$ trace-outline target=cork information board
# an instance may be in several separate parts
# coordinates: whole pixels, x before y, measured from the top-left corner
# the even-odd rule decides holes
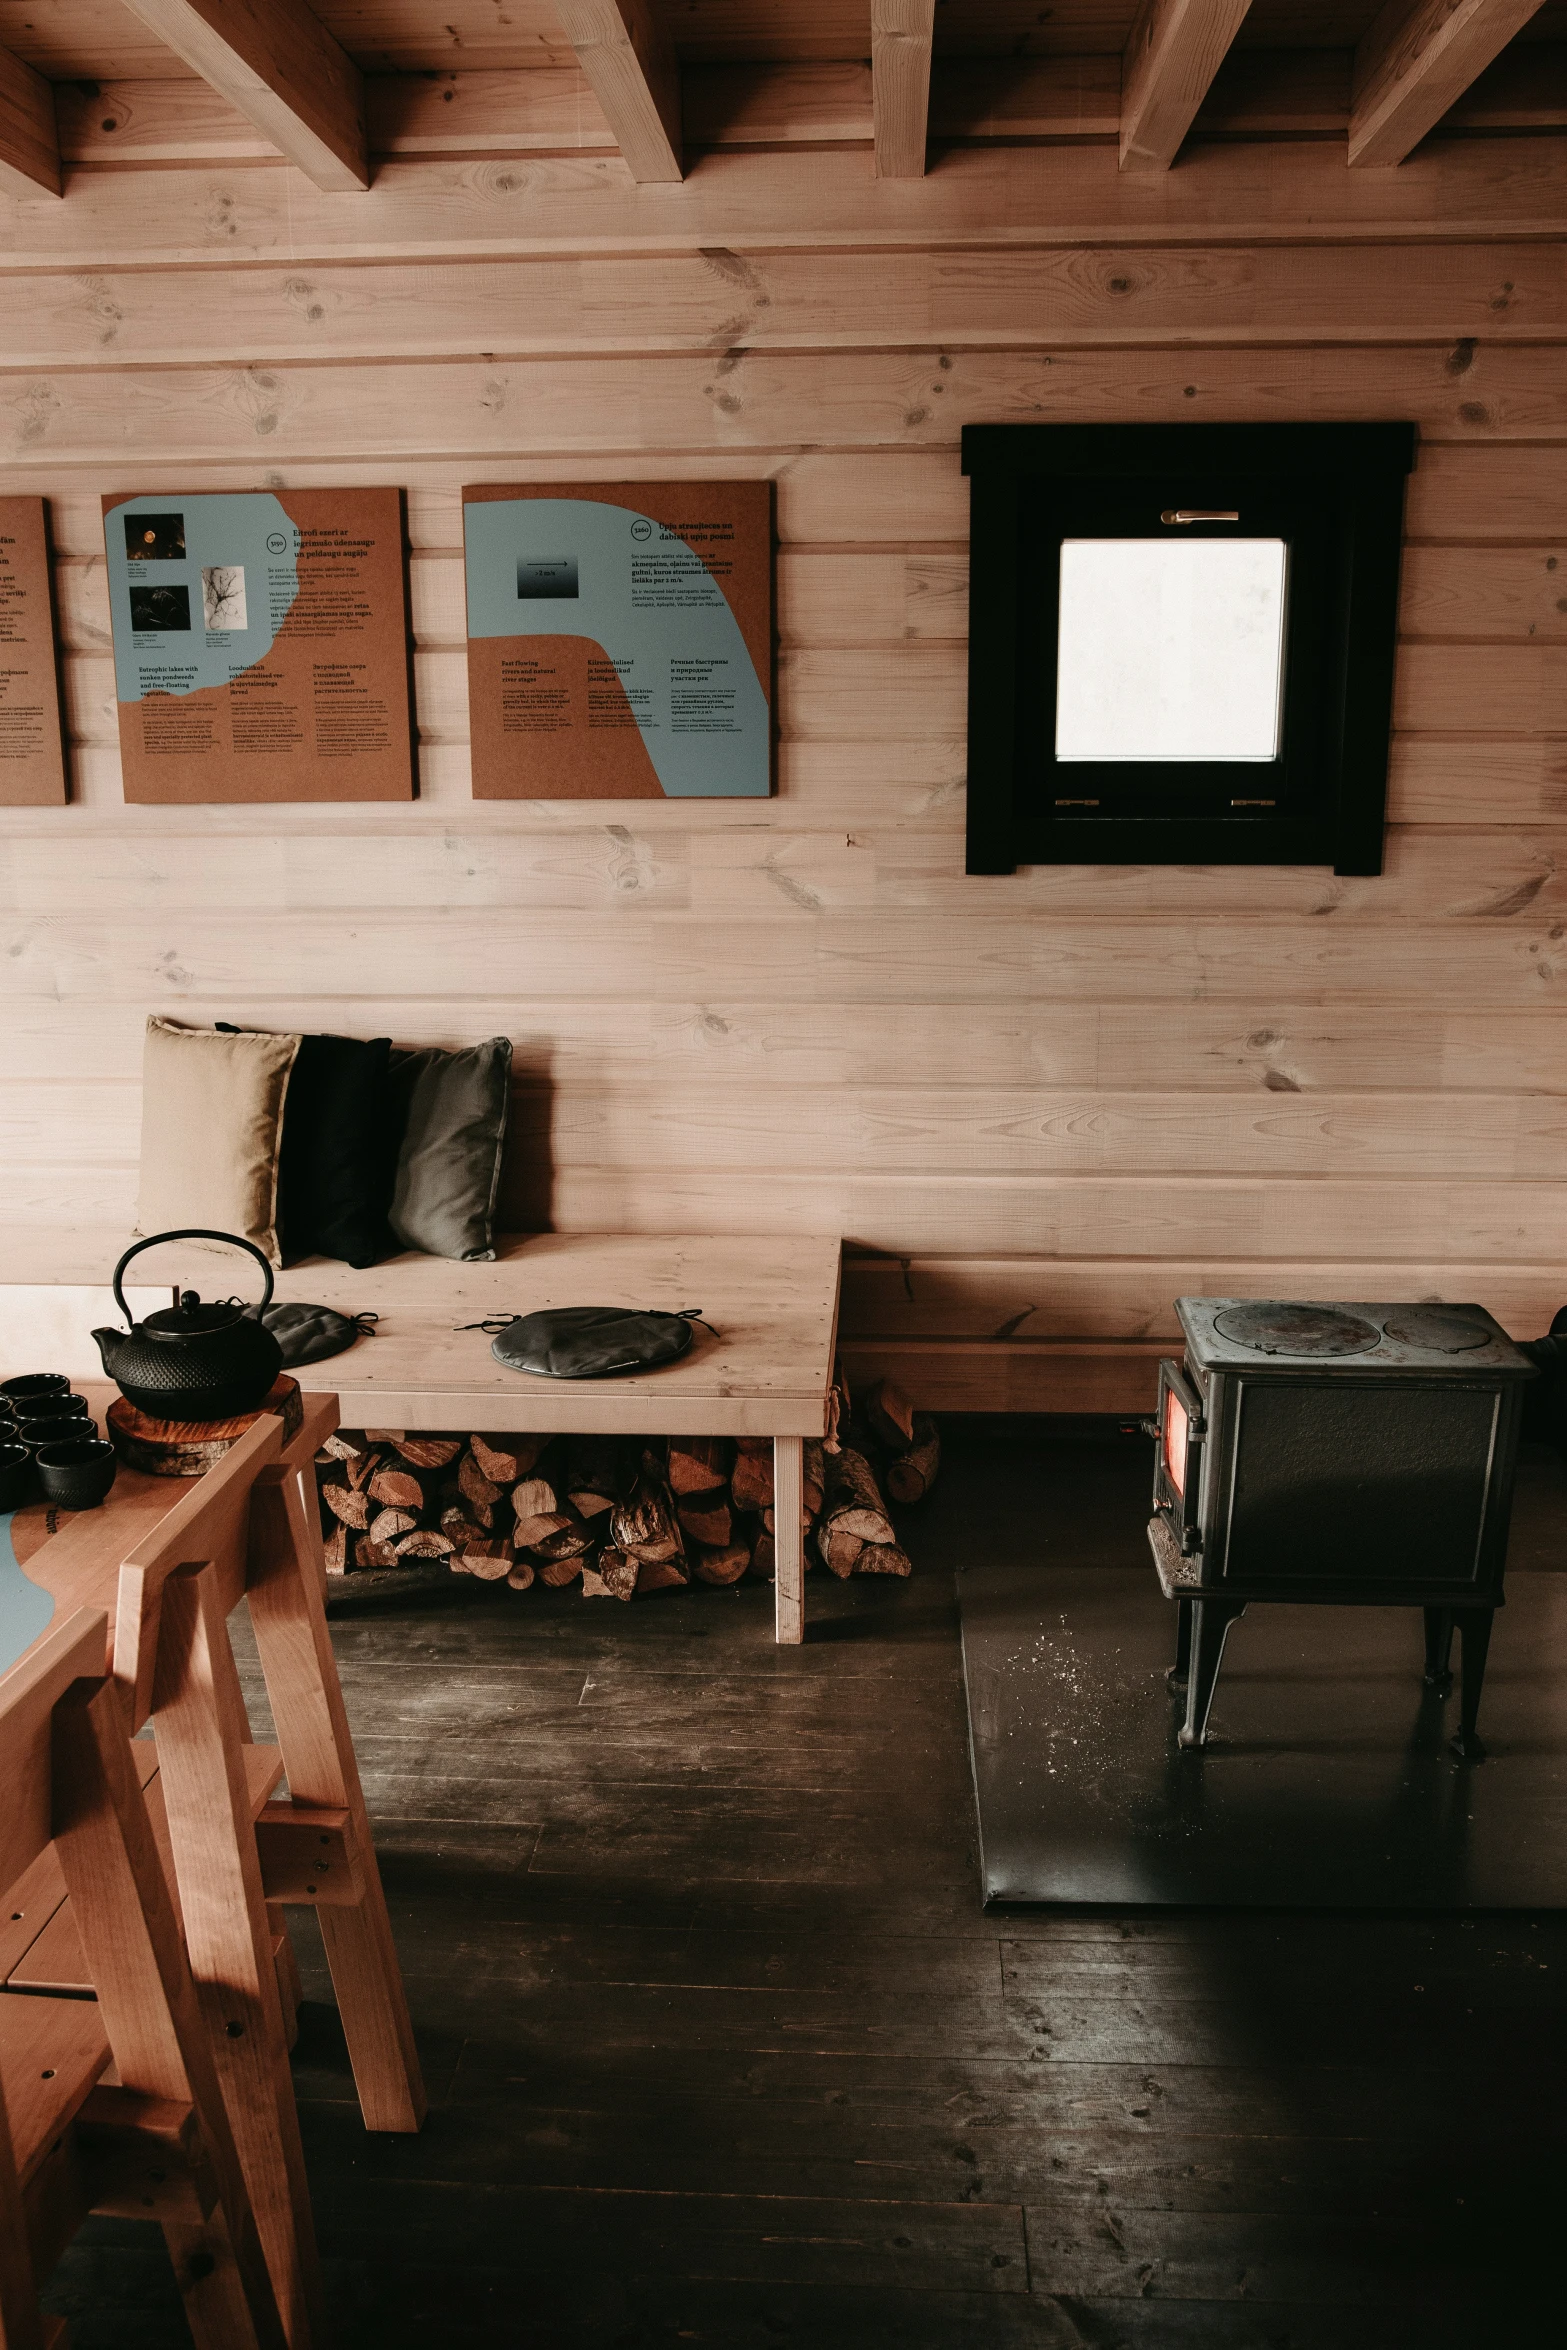
[[[67,794],[48,541],[43,499],[32,497],[0,497],[0,806],[43,806],[64,804]]]
[[[136,803],[407,800],[414,791],[401,493],[394,488],[104,498],[104,518],[125,798]]]
[[[463,490],[470,720],[474,798],[767,797],[772,789],[772,485],[767,481],[470,487]]]

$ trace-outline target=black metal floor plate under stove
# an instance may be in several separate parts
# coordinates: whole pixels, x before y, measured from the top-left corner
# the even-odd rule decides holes
[[[1231,1629],[1206,1751],[1185,1754],[1175,1747],[1176,1705],[1166,1687],[1175,1623],[1150,1569],[1014,1556],[972,1562],[957,1578],[986,1901],[1006,1902],[1464,1909],[1567,1907],[1567,1575],[1515,1572],[1495,1630],[1481,1724],[1489,1759],[1465,1766],[1446,1750],[1457,1701],[1424,1690],[1421,1619],[1415,1609],[1256,1607]]]

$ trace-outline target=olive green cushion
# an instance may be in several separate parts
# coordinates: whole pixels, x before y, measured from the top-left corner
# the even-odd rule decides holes
[[[389,1220],[401,1246],[456,1260],[493,1258],[493,1224],[509,1105],[512,1049],[509,1038],[494,1037],[470,1048],[393,1050],[389,1081],[402,1131]]]

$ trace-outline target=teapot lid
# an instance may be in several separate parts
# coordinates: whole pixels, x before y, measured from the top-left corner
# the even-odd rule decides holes
[[[239,1299],[203,1302],[195,1290],[176,1291],[174,1303],[147,1316],[142,1327],[148,1335],[165,1340],[186,1340],[208,1336],[231,1327],[252,1310]]]

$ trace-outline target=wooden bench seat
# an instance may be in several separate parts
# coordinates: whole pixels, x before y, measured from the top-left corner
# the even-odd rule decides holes
[[[363,1270],[309,1259],[277,1275],[277,1297],[379,1315],[376,1334],[304,1375],[303,1383],[335,1389],[343,1423],[419,1430],[771,1437],[775,1446],[777,1636],[787,1643],[803,1639],[803,1549],[799,1525],[802,1440],[824,1435],[836,1345],[841,1251],[837,1238],[793,1235],[731,1237],[546,1234],[503,1238],[494,1261],[461,1263],[410,1253]],[[63,1369],[78,1379],[102,1376],[90,1329],[117,1320],[107,1279],[127,1242],[120,1233],[53,1232],[14,1233],[0,1303],[6,1367]],[[570,1304],[700,1311],[691,1351],[678,1362],[638,1376],[569,1381],[529,1378],[497,1363],[480,1322]],[[235,1273],[235,1257],[181,1244],[159,1254],[199,1287],[205,1263],[219,1292],[255,1269]],[[133,1315],[168,1302],[167,1283],[126,1291]]]

